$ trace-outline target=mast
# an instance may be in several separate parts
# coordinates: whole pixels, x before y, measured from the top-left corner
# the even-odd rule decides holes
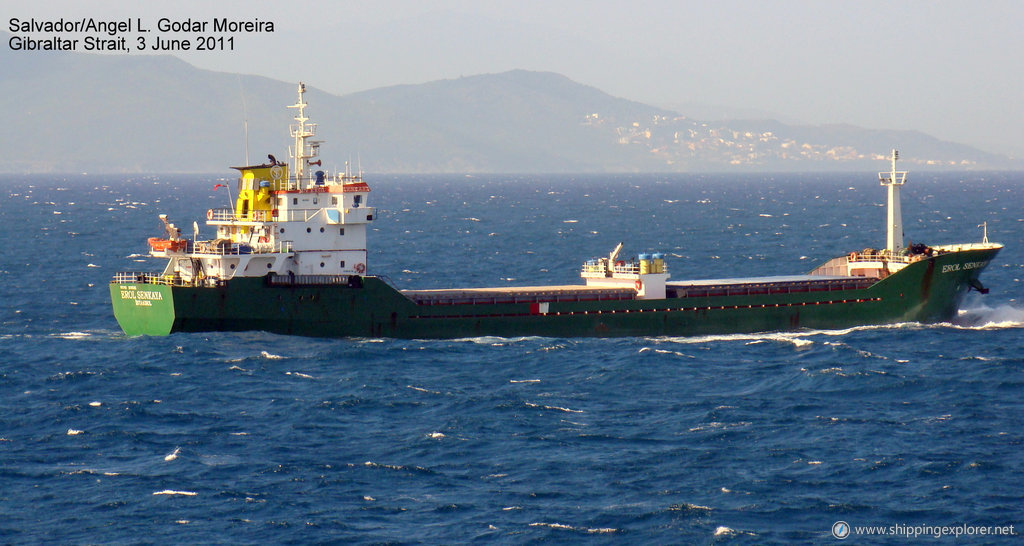
[[[900,196],[900,188],[905,182],[907,171],[896,171],[896,162],[900,156],[898,150],[893,149],[891,157],[891,171],[887,173],[883,172],[878,173],[881,185],[888,187],[887,227],[886,249],[892,253],[896,253],[903,249],[903,227]]]
[[[305,176],[305,167],[308,160],[318,155],[319,144],[323,141],[311,140],[307,142],[307,139],[314,136],[316,132],[316,123],[306,124],[309,119],[304,115],[304,110],[307,105],[304,101],[303,96],[306,90],[304,83],[300,82],[298,88],[298,102],[288,108],[298,108],[298,114],[293,118],[299,123],[290,125],[290,132],[295,141],[292,153],[293,164],[292,169],[295,179],[301,187],[301,182]]]

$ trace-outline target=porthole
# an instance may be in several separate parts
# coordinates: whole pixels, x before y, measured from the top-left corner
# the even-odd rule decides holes
[[[306,233],[311,233],[311,228],[307,227],[306,231],[308,232]]]
[[[285,229],[284,228],[280,228],[280,233],[283,234],[285,233]]]
[[[325,229],[324,227],[321,227],[320,230],[321,233],[324,233]]]
[[[267,266],[268,269],[271,269],[272,268],[272,264],[270,263],[268,263]]]
[[[321,268],[324,268],[325,267],[325,263],[323,262],[321,262],[320,265]]]
[[[232,270],[236,268],[236,265],[234,264],[230,264],[230,269],[232,269]]]
[[[343,236],[344,234],[345,236],[345,228],[340,228],[339,234]]]

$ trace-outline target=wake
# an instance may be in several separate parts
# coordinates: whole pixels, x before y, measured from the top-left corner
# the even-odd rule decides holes
[[[986,330],[1016,328],[1024,327],[1024,309],[1007,304],[1003,304],[995,307],[981,306],[969,309],[962,309],[950,325],[956,328]]]

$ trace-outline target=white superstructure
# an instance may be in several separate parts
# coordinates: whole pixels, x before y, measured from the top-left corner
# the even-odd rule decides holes
[[[260,277],[272,273],[279,275],[365,275],[367,268],[367,225],[376,218],[376,210],[367,205],[370,189],[359,174],[326,172],[318,158],[321,141],[315,140],[316,124],[307,123],[304,85],[299,83],[297,103],[289,107],[299,110],[289,131],[295,142],[289,151],[291,166],[269,154],[267,163],[236,168],[241,174],[234,188],[229,188],[229,199],[234,198],[233,206],[208,210],[206,224],[217,229],[215,238],[208,240],[187,240],[181,237],[180,231],[163,218],[168,239],[150,239],[151,255],[170,258],[163,276],[185,284],[214,284],[236,277]]]

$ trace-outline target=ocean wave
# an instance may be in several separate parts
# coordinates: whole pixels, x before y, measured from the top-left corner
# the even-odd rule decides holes
[[[732,342],[743,341],[747,345],[751,345],[768,342],[776,342],[791,343],[797,348],[807,347],[814,342],[803,338],[816,332],[767,332],[765,333],[748,333],[709,335],[686,337],[669,337],[655,338],[666,342],[686,344],[700,344],[720,342]]]
[[[569,408],[556,406],[542,405],[529,402],[523,402],[528,407],[536,408],[559,411],[569,413],[584,413],[584,410],[576,410]]]
[[[78,340],[87,338],[91,336],[91,333],[85,332],[71,331],[73,332],[67,332],[52,334],[51,337],[54,337],[64,339]]]
[[[539,336],[510,337],[492,336],[479,336],[477,337],[457,338],[448,340],[452,342],[459,342],[463,343],[467,342],[482,345],[502,346],[511,343],[520,343],[526,341],[545,339]],[[435,341],[433,340],[421,340],[424,341]]]
[[[1008,304],[1004,304],[996,307],[983,306],[967,309],[962,309],[952,323],[946,323],[950,326],[960,329],[985,330],[1015,328],[1024,327],[1024,309]]]
[[[607,534],[620,532],[619,530],[614,528],[593,528],[573,526],[559,523],[541,522],[536,522],[528,524],[531,527],[545,527],[553,529],[580,532],[591,534]]]
[[[158,491],[153,493],[153,495],[159,495],[182,496],[197,496],[197,492],[178,490],[172,490],[168,489],[166,490]]]

